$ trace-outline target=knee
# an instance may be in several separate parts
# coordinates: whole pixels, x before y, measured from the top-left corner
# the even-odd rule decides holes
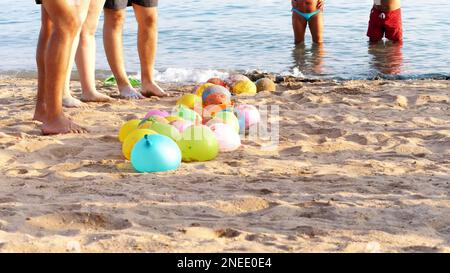
[[[88,33],[86,33],[82,31],[80,34],[79,46],[83,47],[87,47],[92,37],[93,39],[93,35],[92,35]]]
[[[107,10],[109,11],[105,11],[105,29],[109,28],[116,29],[120,29],[123,27],[125,20],[125,13],[121,11],[111,11]]]
[[[94,37],[97,29],[97,25],[95,24],[96,25],[85,24],[82,28],[81,35],[81,39],[86,39],[92,37]]]
[[[62,18],[56,22],[55,23],[55,32],[57,32],[61,35],[71,37],[69,36],[74,36],[77,34],[81,27],[82,23],[80,18],[76,16],[67,16]]]
[[[45,41],[49,40],[52,34],[54,29],[50,26],[45,26],[43,24],[40,31],[39,40],[44,41]]]
[[[82,23],[81,18],[75,15],[71,16],[68,16],[66,17],[62,20],[61,21],[60,25],[65,28],[67,32],[72,33],[77,33],[81,27],[82,25]]]
[[[144,27],[147,28],[156,28],[157,26],[157,16],[156,12],[154,13],[147,14],[141,18],[138,22],[139,25]]]

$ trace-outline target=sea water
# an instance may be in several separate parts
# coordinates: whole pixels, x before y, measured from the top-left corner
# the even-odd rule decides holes
[[[312,45],[309,32],[304,46],[294,46],[291,21],[290,0],[195,0],[175,1],[161,0],[159,10],[159,33],[158,54],[156,64],[158,80],[168,82],[202,81],[211,76],[223,76],[231,72],[258,70],[286,75],[292,75],[310,78],[341,79],[370,79],[378,77],[395,78],[438,78],[450,76],[450,3],[446,0],[403,0],[404,42],[402,46],[387,44],[369,45],[366,35],[370,9],[373,2],[369,0],[327,0],[324,11],[325,29],[325,43],[321,46]],[[40,8],[31,1],[1,0],[0,5],[0,73],[36,72],[35,51],[40,25]],[[135,74],[140,70],[136,42],[137,25],[133,15],[133,10],[129,7],[124,34],[124,44],[127,70]],[[110,73],[102,45],[103,16],[97,34],[98,47],[97,69],[106,75]]]

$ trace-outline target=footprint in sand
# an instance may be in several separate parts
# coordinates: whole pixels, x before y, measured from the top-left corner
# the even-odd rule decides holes
[[[367,137],[357,134],[353,134],[348,136],[347,136],[344,138],[348,141],[349,141],[362,145],[368,145],[369,141],[368,141]]]
[[[135,171],[129,162],[123,163],[119,160],[100,160],[96,161],[92,161],[84,162],[80,168],[76,169],[77,172],[84,172],[96,174],[101,173],[109,174],[110,175],[120,173],[124,174],[132,173],[132,174],[136,173]]]
[[[234,229],[228,228],[224,229],[220,229],[215,231],[216,235],[220,238],[233,238],[237,237],[241,235],[241,232],[238,231]]]
[[[100,109],[111,109],[112,108],[112,104],[108,103],[105,103],[97,107]]]
[[[123,121],[127,121],[135,119],[140,119],[141,117],[136,114],[130,114],[126,115],[123,117],[122,118]]]
[[[117,143],[118,140],[116,136],[105,135],[105,136],[100,137],[97,139],[101,142],[110,143]]]
[[[261,211],[274,206],[274,204],[272,204],[268,201],[264,199],[255,197],[250,197],[252,198],[247,198],[235,200],[227,201],[218,201],[211,206],[218,210],[227,214],[233,215],[237,215],[256,212]]]
[[[72,213],[59,213],[46,215],[30,218],[27,223],[30,226],[52,231],[59,230],[75,230],[73,229],[82,230],[123,230],[131,227],[133,225],[128,220],[111,216],[111,215],[95,213],[76,212]]]
[[[301,123],[300,125],[299,123],[300,130],[301,130],[305,133],[311,135],[324,135],[329,138],[338,138],[346,134],[346,131],[341,129],[335,128],[319,128],[312,125],[308,123]]]
[[[243,164],[241,163],[243,162],[236,161],[225,161],[224,163],[229,166],[232,167],[238,167]]]
[[[28,174],[29,171],[26,169],[22,169],[23,168],[19,169],[11,169],[6,172],[6,175],[11,177],[22,176]]]
[[[0,204],[12,203],[17,202],[17,200],[13,198],[9,197],[0,197]]]
[[[415,104],[417,105],[415,106],[420,106],[431,103],[442,103],[446,104],[450,103],[450,99],[449,96],[441,95],[420,95],[418,96],[417,96]]]
[[[66,146],[62,147],[52,148],[49,152],[50,154],[56,158],[61,159],[69,157],[73,157],[78,155],[79,154],[84,151],[84,148],[80,147],[71,146],[67,147]]]
[[[310,238],[313,238],[319,236],[324,236],[328,233],[318,228],[310,226],[298,226],[293,229],[292,230],[296,232],[297,235],[302,236],[306,236]]]
[[[264,188],[262,189],[254,190],[255,193],[263,195],[270,195],[275,193],[274,191]]]
[[[5,127],[4,130],[5,132],[10,134],[14,136],[23,137],[29,135],[39,136],[42,134],[39,128],[39,126],[38,128],[34,122],[32,125],[16,124]]]
[[[8,143],[4,143],[0,144],[0,149],[6,149],[15,145],[17,144],[14,142],[6,142]]]
[[[330,203],[322,202],[313,201],[309,202],[305,202],[297,204],[296,206],[300,208],[300,213],[298,214],[298,218],[299,217],[314,219],[319,219],[334,220],[338,218],[339,214],[335,212],[337,210],[333,207],[332,207]]]
[[[423,157],[430,154],[432,152],[425,148],[412,143],[407,143],[409,144],[401,144],[394,147],[394,150],[397,154],[402,155],[422,155],[419,157]]]
[[[245,236],[245,240],[255,242],[263,243],[273,241],[277,239],[274,237],[263,234],[247,234],[249,235]]]
[[[4,208],[0,208],[0,219],[4,218],[9,217],[15,216],[17,213],[15,208],[3,207]]]
[[[284,157],[294,156],[298,156],[300,155],[302,151],[302,147],[300,146],[294,146],[296,147],[291,147],[283,149],[279,152],[280,155]]]
[[[332,93],[336,93],[341,95],[345,94],[346,95],[366,95],[369,93],[365,91],[366,89],[362,87],[355,88],[345,87],[338,87],[331,90]]]
[[[276,242],[278,238],[264,234],[250,234],[245,237],[246,242],[247,241],[255,242],[258,243],[266,245],[264,246],[274,247],[282,251],[287,251],[292,252],[294,249],[293,245],[280,244]],[[298,237],[290,235],[289,237],[288,235],[288,240],[292,241],[296,241]]]

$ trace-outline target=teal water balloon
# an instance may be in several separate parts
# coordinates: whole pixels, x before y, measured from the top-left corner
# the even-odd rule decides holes
[[[143,173],[150,173],[170,171],[180,167],[182,158],[181,152],[178,146],[171,138],[161,135],[147,135],[134,145],[131,155],[131,162],[136,171]]]

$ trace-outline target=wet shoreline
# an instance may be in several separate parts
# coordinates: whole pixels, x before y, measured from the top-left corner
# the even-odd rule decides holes
[[[291,75],[258,71],[259,70],[249,71],[235,71],[217,70],[218,73],[222,73],[224,75],[239,74],[243,74],[245,75],[254,81],[264,77],[269,78],[279,84],[287,82],[333,82],[359,81],[377,81],[381,80],[394,81],[407,81],[418,80],[422,81],[431,80],[450,80],[450,74],[433,74],[413,76],[385,75],[381,74],[366,78],[355,78],[325,77],[302,77]],[[6,77],[10,78],[11,77],[21,79],[37,79],[37,72],[33,70],[27,71],[0,71],[0,78]],[[194,79],[190,79],[185,81],[179,81],[175,79],[171,81],[162,80],[163,83],[172,84],[176,83],[180,85],[187,84],[194,84],[202,82]],[[96,70],[96,76],[97,80],[102,81],[110,76],[112,72],[105,70]],[[73,71],[71,81],[79,81],[78,73]],[[137,72],[129,72],[129,75],[135,77],[139,77]],[[204,78],[208,78],[206,74]]]

